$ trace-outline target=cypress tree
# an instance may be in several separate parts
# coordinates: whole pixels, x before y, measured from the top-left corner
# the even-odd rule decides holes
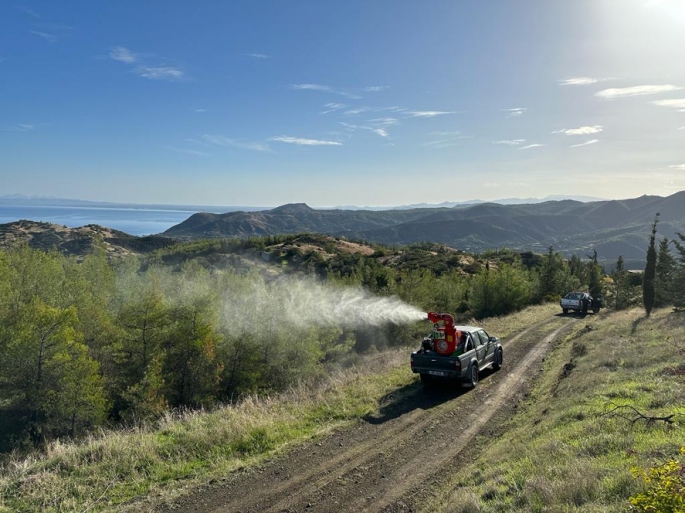
[[[655,306],[660,307],[665,306],[672,303],[673,297],[672,283],[676,267],[676,260],[670,252],[669,246],[670,241],[667,237],[660,240],[655,271]]]
[[[624,266],[624,261],[621,255],[618,258],[613,276],[615,288],[615,309],[620,310],[626,308],[628,301],[626,272]]]
[[[655,245],[656,228],[660,214],[658,212],[653,223],[646,259],[646,264],[643,279],[643,303],[647,316],[649,316],[654,306],[655,298],[655,289],[654,285],[657,255]]]

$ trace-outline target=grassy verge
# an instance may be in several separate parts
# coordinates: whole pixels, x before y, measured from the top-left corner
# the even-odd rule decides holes
[[[425,511],[461,512],[506,511],[537,511],[598,512],[625,511],[628,507],[627,498],[641,490],[641,483],[631,476],[631,467],[645,468],[678,456],[680,448],[685,442],[685,359],[673,343],[685,348],[685,315],[662,310],[645,319],[640,309],[586,318],[577,330],[556,347],[546,361],[539,381],[527,400],[504,428],[504,434],[496,440],[480,438],[482,452],[475,462],[452,479],[442,492],[426,505]],[[675,423],[632,421],[637,415],[630,406],[647,416],[675,415]]]
[[[13,460],[0,469],[0,512],[19,511],[89,511],[138,509],[132,501],[144,496],[153,501],[155,497],[170,497],[246,466],[255,464],[293,445],[377,411],[380,399],[388,393],[417,379],[409,371],[407,350],[386,352],[366,358],[355,368],[332,376],[328,381],[314,388],[305,385],[276,397],[247,400],[236,406],[224,407],[213,412],[190,412],[170,414],[157,423],[139,429],[102,432],[78,443],[52,443],[45,454]],[[559,309],[550,305],[529,308],[516,314],[488,320],[481,325],[494,334],[506,337],[548,317]]]

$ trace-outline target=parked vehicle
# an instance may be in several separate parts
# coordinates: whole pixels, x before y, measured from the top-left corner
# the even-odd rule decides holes
[[[412,372],[420,374],[421,379],[424,384],[431,384],[439,380],[452,381],[472,387],[476,386],[480,371],[490,367],[496,370],[501,368],[503,361],[503,351],[499,338],[491,336],[480,327],[470,326],[455,326],[453,317],[449,314],[429,312],[427,317],[433,324],[433,330],[428,337],[424,338],[420,349],[411,354],[411,366]]]
[[[570,311],[576,311],[585,314],[591,309],[593,313],[597,314],[603,306],[603,302],[601,297],[595,298],[591,297],[590,294],[583,292],[570,292],[560,300],[560,305],[564,314],[566,314]]]

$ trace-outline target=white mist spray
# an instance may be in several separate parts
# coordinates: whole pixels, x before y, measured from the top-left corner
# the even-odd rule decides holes
[[[395,297],[376,296],[361,288],[356,288],[328,285],[309,279],[284,278],[270,283],[257,280],[241,291],[235,291],[226,299],[224,314],[228,325],[245,326],[245,322],[259,322],[259,319],[300,327],[336,325],[349,328],[357,328],[393,324],[400,325],[427,319],[427,314]]]

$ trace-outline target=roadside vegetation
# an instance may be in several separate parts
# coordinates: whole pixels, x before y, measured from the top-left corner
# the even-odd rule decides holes
[[[383,397],[416,381],[416,377],[409,371],[406,350],[389,350],[362,357],[355,367],[334,372],[324,381],[303,382],[277,395],[247,397],[235,404],[218,407],[212,411],[180,410],[166,413],[156,420],[145,422],[132,429],[102,430],[76,442],[50,442],[43,453],[30,456],[9,455],[0,475],[0,511],[62,511],[139,510],[140,504],[135,498],[153,502],[162,497],[167,499],[211,480],[224,478],[229,472],[264,459],[304,441],[379,411]],[[508,337],[549,316],[558,309],[553,304],[531,307],[512,315],[488,319],[482,323],[489,332]]]
[[[466,471],[454,476],[442,492],[426,506],[425,511],[462,512],[554,511],[603,512],[628,510],[632,502],[638,511],[684,511],[667,504],[684,504],[685,496],[677,480],[684,461],[681,452],[685,436],[685,313],[658,308],[647,318],[639,308],[589,318],[585,326],[559,343],[544,363],[544,369],[538,383],[496,440],[481,438],[479,455]]]

